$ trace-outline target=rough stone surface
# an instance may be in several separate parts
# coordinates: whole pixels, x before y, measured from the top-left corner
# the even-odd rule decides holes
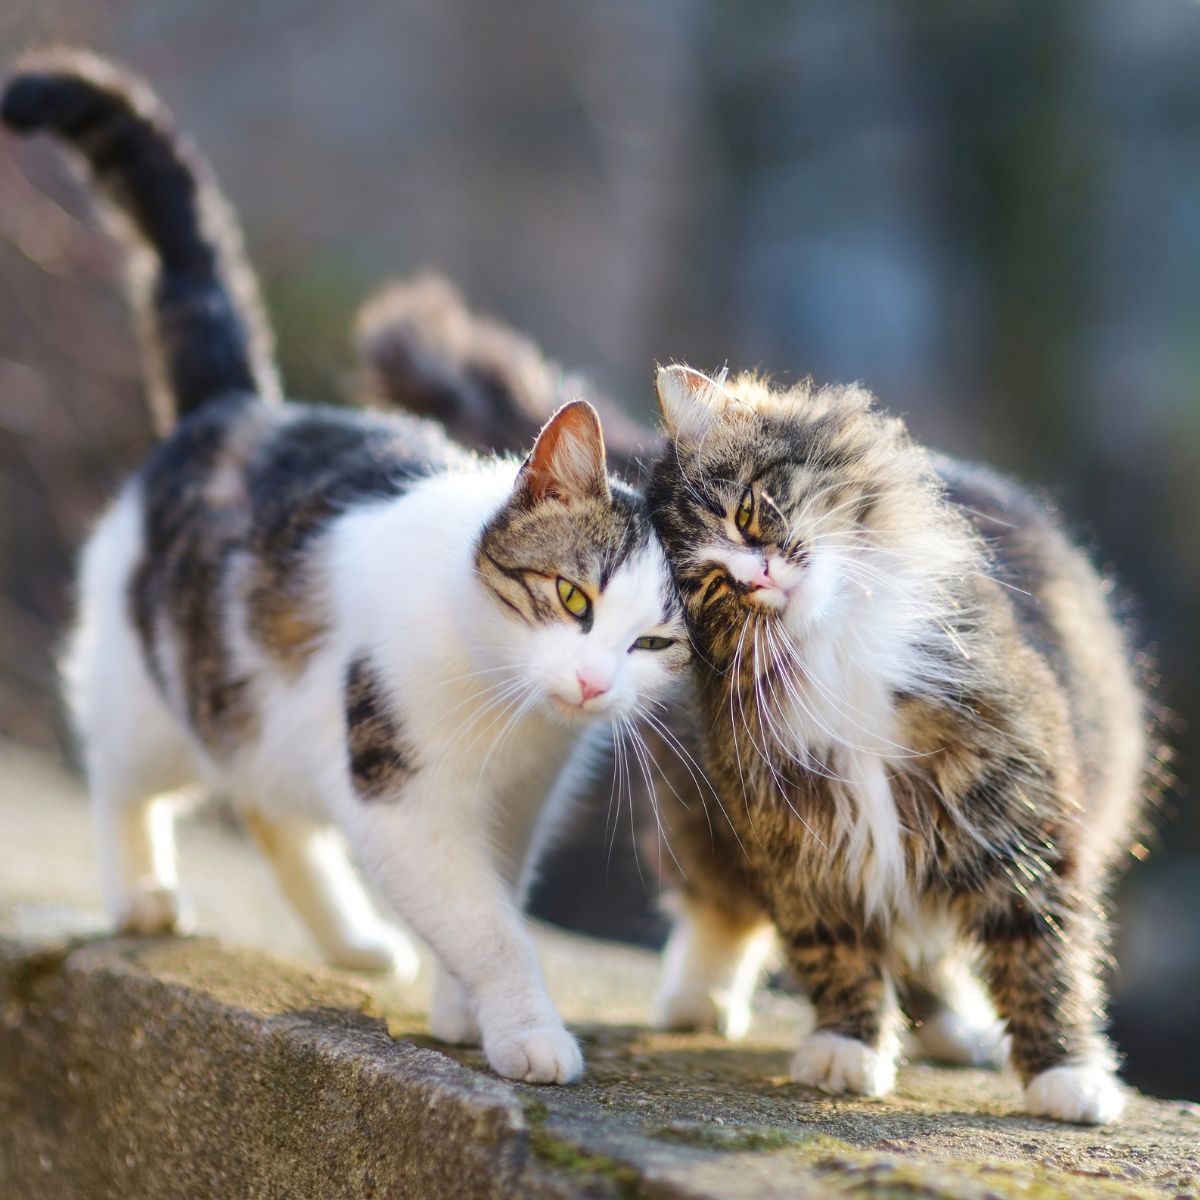
[[[1200,1195],[1200,1107],[1134,1098],[1126,1121],[1111,1131],[1067,1128],[1019,1114],[1019,1089],[1011,1076],[908,1064],[887,1101],[833,1100],[787,1081],[786,1066],[801,1014],[786,998],[764,996],[752,1038],[735,1049],[714,1038],[651,1033],[635,1023],[646,1010],[655,972],[649,955],[544,931],[540,941],[553,992],[584,1043],[590,1068],[583,1084],[565,1090],[513,1085],[491,1076],[478,1052],[447,1052],[426,1035],[424,985],[404,989],[319,968],[248,846],[216,822],[184,828],[182,859],[201,928],[222,936],[141,941],[107,938],[100,931],[85,809],[73,782],[9,747],[0,749],[0,1196],[36,1200],[174,1198],[543,1197],[1132,1197]],[[286,962],[245,944],[256,942],[288,955]]]

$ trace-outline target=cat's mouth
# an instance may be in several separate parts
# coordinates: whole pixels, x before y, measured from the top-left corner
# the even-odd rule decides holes
[[[606,709],[602,700],[598,698],[582,701],[567,699],[555,693],[551,693],[548,698],[552,709],[556,714],[570,722],[589,719],[602,715]]]
[[[747,556],[742,555],[725,564],[728,579],[744,603],[753,608],[767,612],[781,612],[786,609],[798,582],[780,577],[785,567],[778,558],[772,555],[748,561]]]
[[[768,586],[749,587],[743,590],[743,600],[753,607],[769,611],[782,612],[787,606],[790,599],[790,591],[778,585]]]

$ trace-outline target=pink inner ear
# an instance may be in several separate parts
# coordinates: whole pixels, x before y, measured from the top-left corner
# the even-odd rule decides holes
[[[587,402],[575,401],[561,408],[543,428],[522,473],[528,493],[535,499],[552,498],[566,500],[576,497],[607,494],[606,463],[602,432],[598,416]]]
[[[680,363],[665,367],[659,367],[656,376],[656,388],[660,409],[667,427],[673,436],[685,439],[698,439],[705,434],[724,406],[724,393],[719,381],[723,376],[714,380],[701,372]]]

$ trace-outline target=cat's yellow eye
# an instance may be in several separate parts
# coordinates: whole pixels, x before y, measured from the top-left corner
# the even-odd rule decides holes
[[[585,618],[590,610],[591,602],[587,595],[578,587],[569,581],[560,577],[557,581],[557,589],[560,600],[566,610],[572,615],[580,619]]]
[[[674,644],[674,639],[658,636],[643,636],[636,639],[631,649],[654,651],[664,650]]]
[[[735,514],[735,523],[739,531],[744,531],[750,524],[754,510],[754,497],[751,488],[747,487],[743,493]]]

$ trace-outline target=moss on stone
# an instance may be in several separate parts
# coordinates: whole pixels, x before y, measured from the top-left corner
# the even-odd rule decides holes
[[[827,1185],[832,1196],[869,1197],[873,1200],[1150,1200],[1163,1194],[1159,1191],[1144,1188],[1115,1173],[1111,1175],[1067,1172],[1040,1164],[945,1162],[933,1164],[880,1157],[879,1152],[855,1151],[849,1146],[835,1153],[823,1151],[815,1156],[803,1155],[807,1166]]]
[[[590,1181],[607,1183],[612,1193],[623,1200],[639,1200],[646,1195],[639,1170],[631,1165],[621,1163],[607,1155],[587,1150],[570,1140],[556,1135],[544,1126],[530,1131],[530,1147],[538,1162],[547,1168],[567,1173],[578,1183],[585,1186]]]
[[[679,1123],[661,1127],[650,1132],[650,1136],[659,1141],[717,1152],[734,1153],[753,1153],[774,1152],[803,1146],[810,1151],[819,1146],[825,1149],[850,1148],[836,1139],[793,1128],[762,1126],[745,1127],[691,1123]]]

